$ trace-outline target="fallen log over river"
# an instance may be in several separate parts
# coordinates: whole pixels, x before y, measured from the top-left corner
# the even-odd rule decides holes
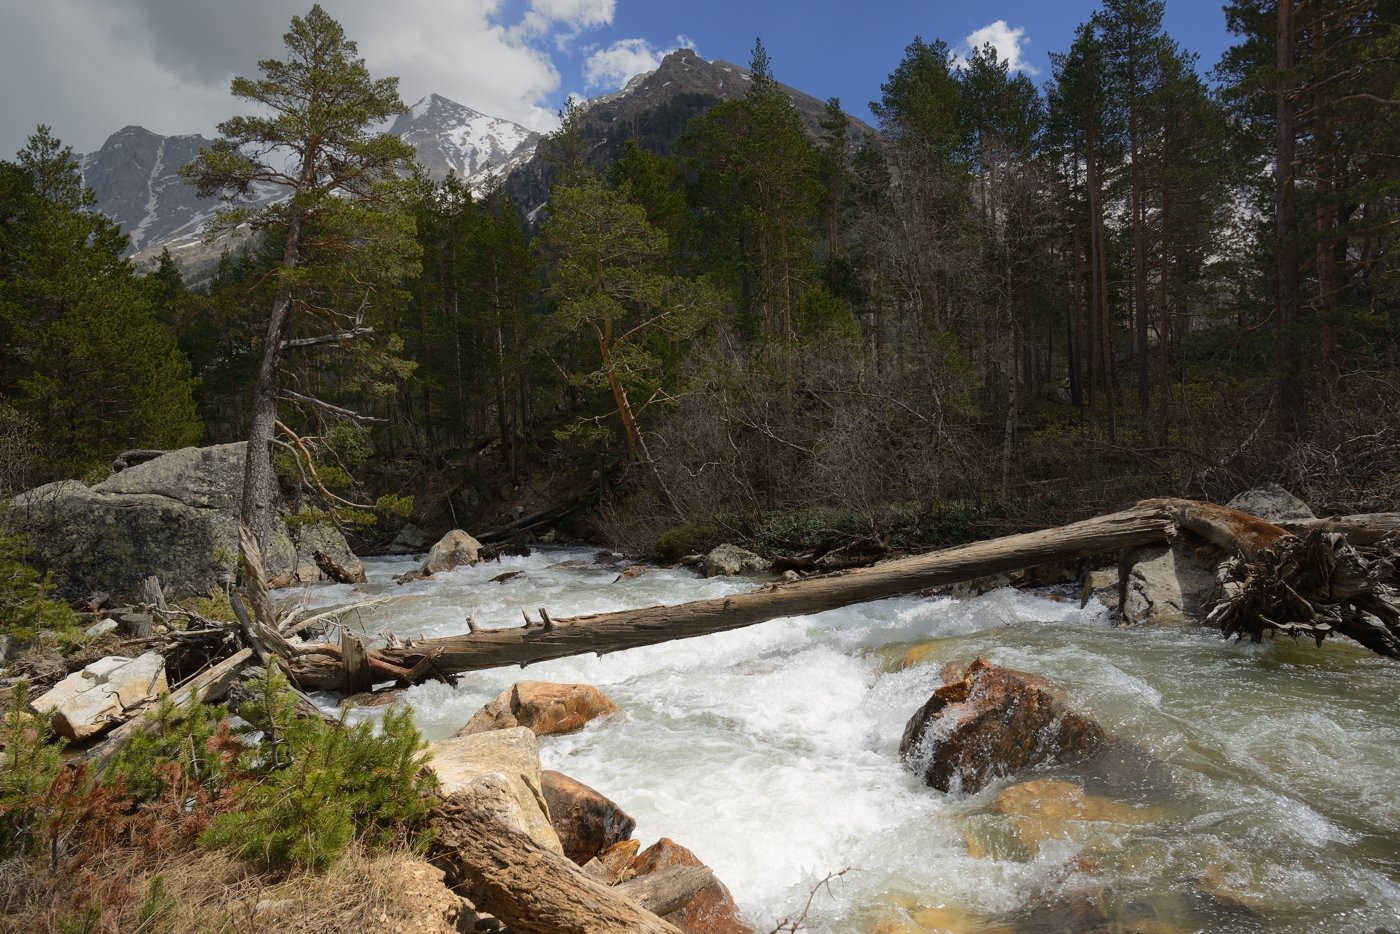
[[[373,650],[369,657],[385,671],[413,672],[419,680],[511,664],[523,665],[577,654],[609,652],[739,628],[780,617],[803,615],[1044,564],[1167,542],[1182,529],[1198,534],[1235,556],[1228,570],[1224,597],[1209,620],[1229,633],[1259,638],[1268,630],[1323,639],[1334,632],[1346,634],[1383,655],[1400,656],[1400,616],[1394,601],[1393,528],[1400,527],[1394,515],[1325,520],[1297,527],[1302,537],[1253,516],[1214,504],[1175,499],[1146,500],[1129,509],[1051,529],[1002,537],[858,569],[765,586],[751,592],[673,606],[659,606],[567,618],[554,617],[543,607],[524,626],[400,643]],[[336,689],[345,678],[337,651],[295,658],[292,671],[305,687]],[[1348,535],[1378,543],[1376,555],[1367,558],[1348,542]]]

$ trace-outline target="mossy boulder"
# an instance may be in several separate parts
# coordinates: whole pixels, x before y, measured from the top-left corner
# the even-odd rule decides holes
[[[173,451],[124,470],[91,487],[68,479],[22,493],[11,501],[6,518],[31,544],[34,561],[50,570],[61,595],[77,600],[96,590],[131,593],[150,574],[180,592],[204,593],[234,576],[237,561],[239,515],[241,510],[245,444],[235,443]],[[270,530],[265,565],[274,586],[314,582],[325,579],[312,554],[318,550],[363,573],[363,567],[330,521],[299,525],[293,531],[279,518]]]

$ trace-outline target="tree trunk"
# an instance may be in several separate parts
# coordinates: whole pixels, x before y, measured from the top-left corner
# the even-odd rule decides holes
[[[497,917],[510,931],[539,934],[609,934],[626,931],[641,934],[679,934],[678,929],[646,910],[629,897],[590,878],[569,860],[539,845],[533,839],[472,810],[454,797],[440,803],[430,816],[430,860],[445,873],[447,883],[470,899],[477,909]]]
[[[753,592],[668,607],[657,606],[580,617],[551,619],[551,623],[424,640],[379,650],[374,654],[399,667],[410,668],[428,652],[436,652],[434,664],[439,672],[459,672],[515,664],[521,665],[583,653],[604,653],[748,626],[778,617],[804,615],[1051,562],[1121,550],[1165,541],[1172,524],[1171,501],[1148,501],[1128,510],[1048,530],[1020,534],[884,563],[876,566],[786,583],[771,584]],[[297,659],[299,664],[316,658]]]
[[[630,880],[615,887],[614,891],[631,899],[648,911],[661,916],[680,910],[701,890],[715,884],[717,880],[711,870],[704,866],[674,866]]]
[[[1279,74],[1276,91],[1277,127],[1274,175],[1275,189],[1278,308],[1275,352],[1276,378],[1276,422],[1278,434],[1287,439],[1295,438],[1301,429],[1303,407],[1301,361],[1296,327],[1300,313],[1300,280],[1297,238],[1298,230],[1297,211],[1294,199],[1295,117],[1291,83],[1286,76],[1293,65],[1293,0],[1279,0],[1277,7],[1276,62]]]
[[[276,514],[277,487],[271,459],[271,446],[276,426],[280,368],[283,340],[291,310],[292,296],[290,288],[283,286],[276,293],[269,318],[262,358],[252,400],[251,422],[245,457],[245,470],[241,520],[252,532],[260,550],[266,551],[268,531]],[[287,240],[281,265],[285,271],[297,266],[300,258],[299,245],[303,220],[300,214],[294,214],[289,222]],[[313,154],[308,152],[304,158],[309,163]]]

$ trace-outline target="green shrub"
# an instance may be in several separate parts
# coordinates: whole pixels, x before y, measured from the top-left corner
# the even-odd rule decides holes
[[[0,758],[0,857],[24,855],[34,846],[38,830],[45,813],[44,794],[51,786],[61,767],[61,747],[46,742],[51,717],[47,714],[33,715],[28,712],[28,683],[21,681],[12,686],[9,707],[0,726],[0,739],[4,745]]]
[[[257,684],[256,697],[239,708],[250,732],[261,733],[260,742],[245,753],[244,764],[254,779],[240,792],[238,809],[218,815],[200,840],[207,845],[232,849],[242,858],[269,868],[301,865],[321,870],[333,863],[357,835],[374,846],[407,836],[426,816],[434,778],[423,768],[425,743],[406,710],[387,715],[378,733],[370,723],[351,726],[296,716],[294,699],[280,670],[270,665]]]
[[[708,522],[687,522],[669,529],[658,537],[653,546],[653,551],[658,559],[667,563],[673,563],[688,555],[703,553],[707,552],[725,540],[725,533],[718,525]]]
[[[7,634],[22,642],[32,641],[38,632],[46,630],[56,633],[61,641],[75,641],[78,637],[77,616],[67,604],[55,596],[55,588],[49,575],[43,574],[24,561],[29,551],[24,541],[19,536],[0,534],[0,634]]]
[[[175,786],[184,794],[199,788],[211,799],[217,798],[230,780],[230,765],[226,753],[230,743],[220,743],[222,722],[228,717],[226,707],[200,703],[176,705],[167,693],[145,716],[152,722],[151,729],[133,736],[103,776],[104,783],[121,786],[136,801],[150,801]],[[173,775],[169,767],[172,763],[177,768]]]

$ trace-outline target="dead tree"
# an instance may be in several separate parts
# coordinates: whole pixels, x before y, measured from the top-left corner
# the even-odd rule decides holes
[[[430,817],[430,860],[444,872],[447,883],[467,896],[477,908],[496,917],[512,931],[546,934],[598,934],[627,931],[642,934],[679,934],[678,929],[647,910],[618,889],[609,888],[587,876],[571,861],[456,799],[450,798],[440,801]]]
[[[770,584],[749,593],[667,607],[659,606],[569,618],[541,614],[541,621],[510,629],[488,630],[386,646],[368,654],[371,667],[382,662],[378,677],[418,676],[427,660],[437,676],[511,664],[521,665],[583,653],[599,654],[743,627],[779,617],[808,614],[1037,565],[1168,542],[1182,528],[1210,540],[1234,557],[1225,565],[1224,596],[1207,620],[1227,633],[1257,639],[1269,631],[1320,638],[1339,632],[1388,657],[1400,656],[1400,616],[1395,607],[1393,537],[1389,530],[1400,526],[1396,516],[1350,517],[1296,526],[1301,536],[1252,516],[1214,504],[1157,498],[1123,511],[1051,529],[1003,537],[858,569],[787,583]],[[336,651],[299,657],[292,671],[307,687],[344,688],[345,668]],[[1368,555],[1349,543],[1349,536],[1374,543]]]

